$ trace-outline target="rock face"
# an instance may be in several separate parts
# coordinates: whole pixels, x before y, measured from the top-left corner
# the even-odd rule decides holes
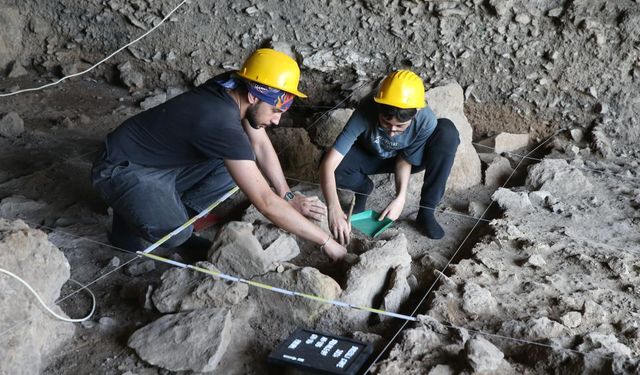
[[[462,87],[458,83],[453,83],[445,86],[433,88],[427,91],[425,96],[427,101],[427,105],[432,109],[438,118],[447,118],[453,122],[458,130],[460,135],[460,141],[451,173],[448,180],[447,188],[454,191],[463,190],[469,187],[479,184],[481,181],[481,171],[480,160],[476,151],[472,144],[472,129],[470,124],[464,113],[463,107],[464,103],[464,96]],[[412,176],[412,179],[418,179],[412,182],[410,186],[421,186],[423,179],[423,172]]]
[[[299,254],[299,248],[294,238],[285,232],[274,229],[278,236],[274,239],[269,239],[262,237],[267,242],[267,246],[264,250],[260,241],[254,234],[254,226],[248,223],[240,222],[231,222],[223,227],[218,233],[209,254],[209,258],[214,265],[223,272],[246,278],[250,278],[275,269],[279,263],[292,259]]]
[[[469,340],[468,340],[465,346],[465,352],[470,367],[477,373],[492,372],[497,370],[503,362],[504,355],[497,347],[487,340],[480,336]]]
[[[313,182],[318,181],[318,172],[322,154],[318,147],[313,144],[306,130],[301,128],[275,128],[268,131],[269,136],[277,153],[283,169],[286,176]]]
[[[174,371],[193,371],[206,372],[215,371],[222,357],[226,351],[231,337],[232,323],[231,313],[228,309],[208,308],[186,313],[181,313],[164,316],[152,323],[138,330],[129,338],[128,346],[134,349],[140,357],[150,364]]]
[[[0,327],[0,331],[5,333],[0,337],[0,374],[37,374],[42,370],[47,357],[63,343],[73,336],[74,328],[72,324],[59,321],[44,311],[35,298],[24,285],[4,274],[0,274]],[[22,278],[36,290],[46,304],[60,315],[66,315],[54,304],[60,295],[60,288],[69,279],[70,267],[62,252],[49,242],[45,233],[31,229],[21,221],[10,222],[0,218],[0,266]],[[21,324],[25,319],[29,321]]]
[[[592,188],[592,184],[579,169],[569,168],[569,164],[565,160],[551,159],[542,162],[532,167],[527,178],[526,184],[533,189],[547,191],[554,195],[570,196],[576,194],[583,194],[589,192]]]

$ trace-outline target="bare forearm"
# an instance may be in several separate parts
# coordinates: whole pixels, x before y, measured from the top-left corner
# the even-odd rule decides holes
[[[270,143],[261,145],[254,150],[256,156],[256,160],[259,168],[279,196],[283,197],[285,193],[291,190],[287,183],[277,155],[272,145]]]
[[[401,157],[399,155],[396,159],[395,170],[396,197],[403,199],[405,199],[407,194],[411,171],[411,165]]]
[[[334,169],[327,166],[323,164],[320,172],[320,180],[322,192],[325,198],[326,202],[328,208],[331,209],[340,205],[338,196],[337,191],[336,181],[335,180]]]
[[[322,244],[326,241],[329,234],[325,232],[319,227],[308,220],[284,200],[274,195],[264,200],[264,206],[258,208],[269,220],[279,227],[300,237],[318,244]]]

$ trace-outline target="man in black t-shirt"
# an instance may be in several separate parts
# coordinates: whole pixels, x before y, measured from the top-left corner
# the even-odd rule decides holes
[[[142,238],[154,243],[187,221],[189,216],[206,208],[236,185],[243,191],[260,212],[281,228],[321,245],[321,249],[333,260],[342,259],[347,250],[320,228],[305,218],[322,219],[327,209],[318,198],[291,193],[272,145],[264,128],[277,125],[282,115],[290,106],[295,96],[307,97],[297,89],[300,72],[297,63],[287,55],[270,49],[258,49],[246,60],[240,71],[222,74],[187,92],[127,120],[106,137],[104,156],[95,163],[92,172],[92,184],[101,196],[113,209],[113,221],[109,239],[116,246],[132,251],[140,251],[143,247]],[[193,228],[189,227],[166,241],[164,245],[170,247],[202,243],[203,239],[192,234]]]

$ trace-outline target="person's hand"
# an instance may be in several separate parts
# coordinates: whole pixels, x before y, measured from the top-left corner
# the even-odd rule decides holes
[[[300,213],[305,217],[313,219],[317,221],[321,221],[326,215],[327,210],[325,205],[317,196],[307,197],[299,193],[295,193],[295,197],[288,202]]]
[[[338,261],[343,259],[347,254],[346,248],[341,245],[332,238],[321,248],[325,254],[333,261]]]
[[[385,219],[385,216],[391,220],[395,221],[401,214],[405,204],[405,200],[401,198],[396,198],[392,200],[382,212],[377,220],[381,221]]]
[[[339,206],[329,210],[328,220],[329,228],[331,232],[333,237],[342,245],[347,245],[350,241],[351,224],[347,220],[347,216],[342,210]]]

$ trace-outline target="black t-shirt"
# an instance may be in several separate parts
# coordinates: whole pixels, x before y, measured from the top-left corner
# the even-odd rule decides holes
[[[191,165],[211,159],[256,160],[249,139],[242,126],[238,105],[228,94],[225,89],[214,81],[219,77],[214,77],[203,84],[162,104],[131,117],[106,137],[106,160],[115,163],[126,161],[149,167],[178,167]]]

